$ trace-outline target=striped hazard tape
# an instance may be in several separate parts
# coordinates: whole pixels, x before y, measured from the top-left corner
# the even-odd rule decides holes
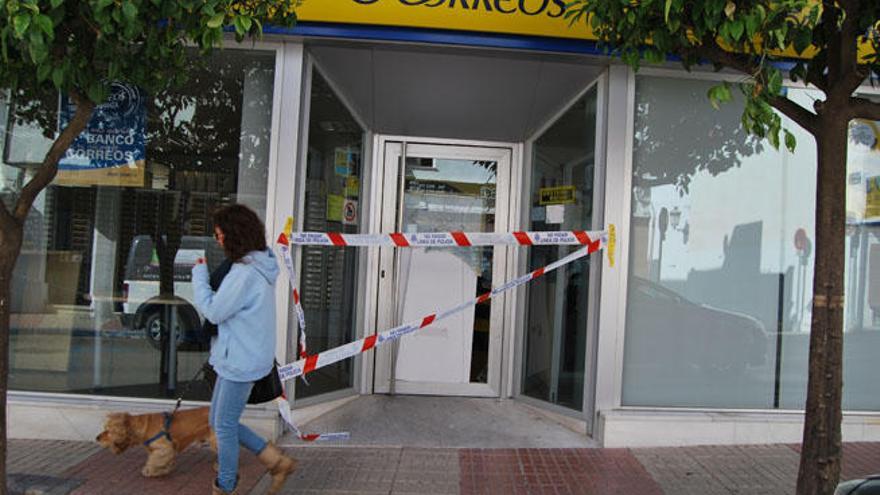
[[[289,216],[284,231],[277,242],[282,260],[287,270],[294,304],[294,309],[298,320],[299,332],[298,358],[304,358],[307,354],[306,335],[305,330],[306,326],[304,312],[301,303],[300,294],[296,285],[297,277],[290,250],[289,244],[281,240],[289,237],[292,227],[292,218]]]
[[[484,303],[493,297],[518,287],[600,249],[603,243],[607,243],[608,236],[598,232],[594,240],[590,242],[584,247],[552,263],[498,286],[487,292],[451,308],[433,313],[416,320],[319,353],[313,354],[278,368],[279,375],[282,381],[305,375],[323,367],[358,355],[383,344],[419,330],[478,304]]]
[[[301,441],[310,442],[318,442],[340,440],[346,440],[350,438],[350,432],[303,433],[295,424],[292,417],[292,412],[288,401],[285,394],[275,399],[279,410],[279,414],[292,431]]]
[[[297,277],[289,246],[287,243],[279,243],[280,256],[287,270],[294,303],[295,312],[298,320],[299,332],[298,359],[307,357],[306,334],[305,330],[306,326],[304,313],[301,303],[300,295],[296,285]],[[347,440],[351,435],[347,432],[303,433],[294,422],[290,405],[284,393],[276,399],[279,414],[295,435],[302,441],[308,442],[342,440]],[[290,235],[292,228],[293,218],[288,216],[283,235]],[[308,384],[303,375],[303,380]]]
[[[370,234],[346,234],[342,233],[302,232],[286,235],[286,244],[295,245],[342,246],[381,246],[405,248],[426,247],[460,247],[506,245],[531,246],[548,245],[581,245],[598,247],[601,239],[608,232],[586,231],[561,231],[531,232],[519,231],[502,233],[474,232],[468,233],[456,231],[452,232]]]
[[[292,219],[289,218],[284,231],[277,240],[282,259],[288,271],[299,327],[298,360],[278,368],[279,378],[284,381],[305,375],[318,369],[355,356],[419,330],[531,281],[600,249],[606,246],[610,265],[614,266],[614,254],[616,243],[615,225],[609,225],[608,231],[573,231],[486,233],[444,232],[428,233],[352,234],[311,232],[291,233]],[[290,251],[291,245],[346,246],[380,246],[406,248],[429,247],[459,247],[509,245],[523,246],[560,245],[580,245],[584,247],[554,262],[494,288],[490,291],[448,309],[430,314],[419,319],[313,355],[307,355],[304,314],[296,284],[296,274]],[[277,399],[280,415],[300,440],[309,442],[316,441],[343,440],[350,438],[349,432],[319,433],[305,434],[295,425],[287,398],[283,395]]]

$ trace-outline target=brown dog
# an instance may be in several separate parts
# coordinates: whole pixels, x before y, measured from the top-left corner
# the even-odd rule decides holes
[[[125,413],[109,413],[105,423],[105,430],[97,436],[96,441],[102,446],[118,454],[135,445],[141,444],[147,449],[149,456],[141,472],[145,477],[154,477],[166,475],[172,470],[176,454],[182,451],[194,442],[207,442],[216,453],[216,439],[209,425],[209,407],[202,407],[188,410],[179,410],[174,413],[166,430],[166,416],[162,413],[155,413],[136,415]]]

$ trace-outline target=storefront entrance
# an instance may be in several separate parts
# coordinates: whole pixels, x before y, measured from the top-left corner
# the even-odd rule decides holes
[[[507,232],[508,228],[512,148],[410,142],[400,139],[379,139],[381,154],[378,163],[382,165],[381,231],[407,233],[453,231],[478,232]],[[496,397],[500,396],[502,344],[505,333],[503,298],[497,297],[488,302],[463,311],[380,349],[375,364],[375,393],[388,393]],[[428,314],[454,307],[504,281],[508,255],[506,247],[471,247],[467,248],[381,249],[378,297],[378,327],[383,329],[419,319]]]

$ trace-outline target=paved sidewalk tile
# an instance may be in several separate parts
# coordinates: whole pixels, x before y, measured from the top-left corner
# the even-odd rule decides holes
[[[289,478],[281,493],[311,495],[390,495],[551,494],[568,495],[676,495],[793,494],[798,465],[798,448],[794,445],[751,445],[632,449],[468,449],[384,447],[288,447],[283,450],[300,461],[298,470]],[[213,454],[208,448],[192,447],[179,456],[173,473],[164,478],[144,478],[139,474],[147,453],[139,447],[117,456],[90,443],[35,440],[11,441],[8,454],[9,492],[14,495],[115,495],[162,494],[208,495],[213,477]],[[848,443],[844,444],[843,479],[880,472],[880,443]],[[271,481],[253,454],[242,450],[240,495],[265,495]]]
[[[299,469],[287,480],[282,494],[325,494],[332,495],[355,494],[384,494],[454,495],[458,493],[458,451],[447,449],[387,448],[340,448],[305,447],[284,449],[287,453],[299,461]],[[267,476],[250,492],[254,495],[265,492],[270,482]]]
[[[785,494],[794,492],[799,455],[785,445],[750,445],[746,446],[713,446],[674,448],[633,449],[634,455],[663,489],[664,493],[680,495]]]
[[[28,494],[63,495],[69,493],[82,484],[83,480],[64,476],[65,471],[97,453],[101,448],[95,443],[54,440],[32,440],[10,439],[7,446],[7,468],[8,478],[7,483],[8,491],[11,495]]]
[[[148,455],[144,448],[134,448],[118,455],[103,449],[85,461],[67,471],[65,475],[70,478],[83,480],[82,484],[70,494],[79,495],[157,494],[204,495],[209,493],[214,479],[213,462],[215,457],[210,448],[195,446],[187,449],[177,456],[174,470],[167,476],[156,478],[144,478],[140,472]],[[254,455],[242,449],[239,486],[244,494],[254,486],[265,471]]]
[[[841,480],[855,479],[874,474],[880,474],[880,442],[847,442],[843,444],[843,457],[841,469]],[[801,446],[798,444],[792,444],[788,446],[799,455]]]
[[[460,451],[461,479],[461,494],[573,494],[594,495],[617,494],[638,494],[642,495],[663,494],[659,486],[650,477],[648,473],[626,449],[498,449],[494,450],[466,449]]]
[[[842,479],[849,479],[858,478],[873,474],[880,474],[880,443],[874,442],[851,442],[843,444]]]

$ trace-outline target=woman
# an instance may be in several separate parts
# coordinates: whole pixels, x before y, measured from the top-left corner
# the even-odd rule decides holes
[[[239,422],[254,383],[269,373],[274,363],[275,347],[275,282],[279,270],[274,256],[266,245],[264,224],[253,211],[242,205],[235,204],[218,209],[213,216],[215,238],[233,265],[215,293],[210,286],[208,269],[204,259],[199,259],[191,272],[196,307],[206,319],[218,325],[218,335],[212,346],[209,361],[217,374],[211,402],[210,423],[216,435],[218,451],[218,473],[213,488],[213,495],[231,495],[236,493],[239,451],[239,443],[256,454],[261,463],[266,466],[273,478],[269,493],[277,493],[287,477],[296,468],[296,461],[286,456],[278,448]]]

